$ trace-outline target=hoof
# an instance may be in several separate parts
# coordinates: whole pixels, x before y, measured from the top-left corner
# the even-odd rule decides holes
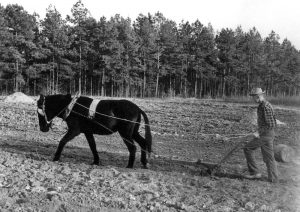
[[[95,165],[99,166],[102,165],[100,162],[94,162],[89,165]]]
[[[141,166],[142,169],[149,169],[149,164],[148,163],[146,164]]]
[[[53,160],[54,162],[59,161],[59,158],[54,157]]]

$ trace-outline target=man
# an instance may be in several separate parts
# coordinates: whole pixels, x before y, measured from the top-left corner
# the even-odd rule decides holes
[[[274,156],[274,149],[273,151],[275,133],[274,131],[276,127],[276,120],[273,109],[271,105],[264,97],[264,93],[261,88],[254,88],[250,94],[255,102],[258,104],[257,111],[258,136],[256,137],[245,145],[244,150],[245,155],[247,162],[247,164],[250,175],[245,175],[245,178],[252,179],[258,179],[262,177],[261,173],[259,171],[254,159],[254,150],[260,147],[262,152],[264,162],[266,163],[268,175],[268,180],[271,182],[278,182],[278,174],[277,167]]]

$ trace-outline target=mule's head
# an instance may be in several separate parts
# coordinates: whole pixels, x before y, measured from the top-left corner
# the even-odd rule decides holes
[[[48,132],[52,124],[52,120],[56,117],[60,117],[70,102],[71,100],[71,96],[72,95],[69,94],[65,95],[56,95],[48,96],[40,95],[40,97],[37,102],[37,110],[39,122],[40,130],[43,132]]]

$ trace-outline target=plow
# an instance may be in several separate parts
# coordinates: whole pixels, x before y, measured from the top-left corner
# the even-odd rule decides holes
[[[215,174],[216,172],[233,154],[235,152],[240,149],[244,147],[246,143],[245,141],[247,141],[254,137],[254,135],[252,134],[248,134],[246,135],[237,137],[232,139],[232,140],[236,140],[237,143],[233,145],[233,147],[226,151],[222,158],[218,161],[216,163],[206,162],[199,159],[195,162],[197,166],[202,166],[206,168],[206,173],[211,176]]]
[[[239,149],[244,148],[242,147],[246,144],[243,142],[238,142],[238,143],[234,145],[231,149],[229,149],[219,161],[215,163],[206,162],[199,159],[195,162],[198,166],[200,165],[205,167],[206,169],[207,174],[211,175],[211,176],[215,174],[215,173],[221,166],[224,163],[233,155],[233,153]]]

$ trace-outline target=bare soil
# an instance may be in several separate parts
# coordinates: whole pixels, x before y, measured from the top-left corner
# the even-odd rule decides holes
[[[154,143],[154,153],[150,161],[150,170],[141,169],[139,160],[140,154],[138,152],[134,169],[125,169],[128,158],[128,152],[120,136],[116,134],[109,136],[96,136],[97,147],[102,165],[96,166],[89,165],[93,159],[84,136],[79,136],[65,146],[60,162],[52,162],[53,155],[60,139],[66,131],[66,126],[60,119],[55,120],[53,131],[46,133],[39,132],[38,123],[35,105],[20,103],[6,103],[0,99],[0,211],[278,211],[300,211],[300,156],[298,151],[300,143],[300,113],[298,109],[275,108],[279,120],[288,124],[277,129],[276,144],[287,144],[294,148],[297,153],[293,161],[289,163],[278,163],[280,174],[280,182],[276,184],[268,183],[266,169],[259,150],[257,152],[257,162],[264,176],[262,180],[248,180],[243,178],[241,174],[246,173],[247,169],[242,150],[237,150],[232,156],[213,176],[209,176],[204,167],[193,162],[199,159],[209,162],[218,162],[228,150],[242,140],[234,138],[255,131],[254,119],[255,105],[247,105],[208,100],[184,99],[169,99],[165,100],[151,99],[130,99],[145,110],[150,120]]]

